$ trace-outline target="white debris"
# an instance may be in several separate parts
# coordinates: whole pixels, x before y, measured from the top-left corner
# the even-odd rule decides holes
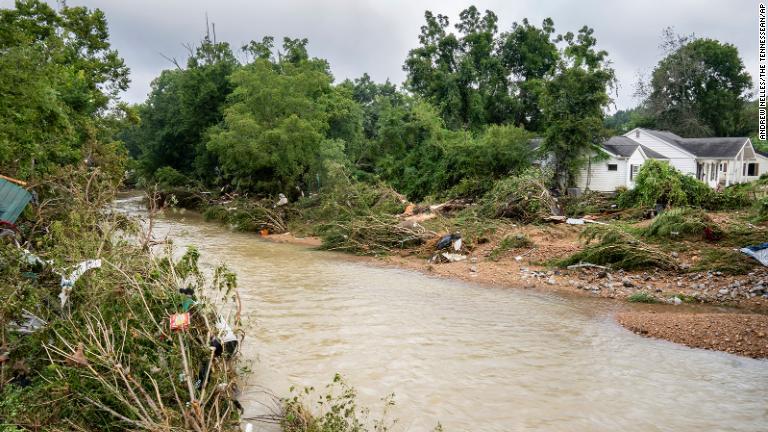
[[[226,343],[227,342],[238,341],[236,336],[227,322],[224,318],[220,316],[218,322],[216,323],[216,327],[219,332],[219,336],[222,342]]]
[[[453,253],[442,253],[443,257],[450,262],[457,262],[462,261],[467,259],[467,256],[465,255]]]
[[[278,196],[279,199],[275,205],[275,207],[279,207],[288,204],[288,200],[286,196],[282,193],[281,192]]]
[[[64,307],[77,280],[86,272],[91,269],[100,268],[102,263],[100,259],[95,260],[87,260],[80,263],[76,266],[75,270],[71,272],[68,276],[62,274],[61,285],[61,291],[59,295],[61,302],[61,307]]]

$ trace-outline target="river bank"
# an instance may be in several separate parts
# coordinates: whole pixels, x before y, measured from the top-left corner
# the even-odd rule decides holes
[[[523,231],[542,246],[528,252],[523,260],[513,249],[496,259],[491,259],[490,254],[498,245],[498,239],[491,240],[471,252],[467,260],[453,263],[434,264],[410,252],[377,257],[348,255],[341,255],[344,259],[384,266],[408,269],[439,277],[473,282],[490,286],[537,290],[600,298],[619,303],[628,302],[640,293],[649,293],[648,297],[640,297],[643,301],[657,304],[654,311],[624,311],[617,314],[616,321],[629,330],[646,337],[660,338],[691,347],[722,351],[755,358],[768,358],[768,341],[766,325],[768,321],[768,298],[764,295],[768,271],[758,268],[746,275],[727,275],[720,272],[695,272],[686,274],[664,271],[629,272],[623,271],[611,272],[588,267],[570,270],[552,270],[536,263],[573,253],[581,247],[578,242],[579,227],[565,225],[546,227],[519,227],[516,231]],[[264,240],[318,248],[323,240],[313,236],[295,236],[290,233],[261,236]],[[696,308],[675,306],[697,304]]]

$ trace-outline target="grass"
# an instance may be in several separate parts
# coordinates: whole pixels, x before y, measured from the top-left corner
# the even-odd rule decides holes
[[[646,292],[636,292],[628,297],[627,300],[632,303],[643,303],[650,304],[659,303],[659,300],[652,295]]]
[[[731,275],[742,275],[751,272],[758,264],[756,261],[740,252],[731,249],[713,248],[702,251],[701,258],[697,264],[690,270],[695,272],[710,271],[717,271]]]
[[[655,267],[665,269],[676,269],[677,265],[672,257],[660,250],[638,240],[631,234],[618,226],[612,225],[593,225],[584,229],[581,236],[586,244],[582,250],[559,262],[559,266],[565,266],[582,263],[588,263],[609,266],[613,268],[630,270]]]
[[[489,254],[489,258],[494,261],[498,261],[505,252],[513,249],[526,248],[530,248],[534,246],[534,242],[529,237],[523,233],[518,233],[505,236]]]
[[[713,240],[722,238],[723,232],[721,228],[701,209],[684,208],[674,208],[666,211],[655,217],[652,223],[643,233],[643,237],[651,239],[704,239]]]

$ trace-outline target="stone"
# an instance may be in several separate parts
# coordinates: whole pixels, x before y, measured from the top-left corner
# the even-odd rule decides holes
[[[674,305],[678,305],[682,304],[682,300],[679,297],[675,296],[672,300]]]
[[[478,271],[478,269],[477,265],[472,265],[470,268],[470,272],[474,272],[473,273]]]
[[[628,278],[626,277],[622,279],[622,285],[629,288],[634,286],[635,284]]]
[[[674,258],[678,258],[679,254],[678,253],[673,251],[672,253],[671,251],[671,256]]]
[[[550,276],[546,281],[546,283],[550,285],[554,285],[556,284],[556,280],[554,276]]]
[[[730,291],[727,288],[723,288],[718,291],[718,293],[722,295],[726,295],[729,294]]]

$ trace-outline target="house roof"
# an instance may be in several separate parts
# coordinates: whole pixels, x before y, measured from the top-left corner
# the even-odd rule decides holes
[[[734,157],[738,154],[748,139],[747,137],[721,137],[699,138],[684,138],[668,131],[662,131],[643,129],[648,133],[680,148],[692,154],[697,157],[705,158]]]
[[[607,151],[615,155],[623,157],[630,157],[635,152],[638,147],[642,148],[643,151],[647,157],[655,159],[668,159],[668,158],[646,147],[641,145],[629,138],[624,136],[614,136],[607,140],[602,146]]]

